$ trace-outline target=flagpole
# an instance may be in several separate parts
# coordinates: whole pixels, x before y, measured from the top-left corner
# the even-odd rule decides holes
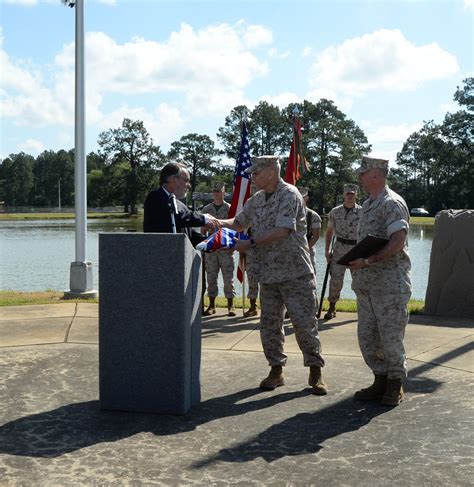
[[[85,151],[85,60],[84,37],[85,0],[63,0],[64,4],[72,8],[75,7],[75,261],[70,264],[70,290],[64,292],[64,297],[69,299],[80,298],[96,298],[98,294],[93,288],[93,282],[92,263],[87,261],[86,256],[87,226],[87,173]]]
[[[242,313],[245,318],[245,284],[246,280],[245,275],[246,274],[245,269],[245,265],[244,265],[242,281]],[[245,259],[245,255],[244,258]],[[245,260],[243,261],[245,262]]]

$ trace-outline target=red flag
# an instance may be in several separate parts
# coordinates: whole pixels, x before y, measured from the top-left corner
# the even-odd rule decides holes
[[[246,201],[250,196],[250,174],[245,171],[251,166],[250,149],[247,129],[245,120],[242,123],[242,136],[239,154],[236,164],[234,175],[234,179],[233,196],[231,206],[229,210],[228,218],[232,218],[241,211]],[[240,282],[243,282],[243,279],[245,267],[245,259],[244,254],[240,253],[239,262],[237,270],[237,277]]]
[[[301,123],[299,118],[295,113],[294,117],[293,132],[293,136],[288,163],[285,172],[284,181],[295,186],[298,180],[301,179],[302,175],[309,170],[309,165],[303,154],[302,141],[302,132]]]

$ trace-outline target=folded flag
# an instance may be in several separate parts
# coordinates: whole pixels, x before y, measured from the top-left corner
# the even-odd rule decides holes
[[[235,238],[242,240],[249,240],[249,236],[242,232],[238,232],[227,228],[222,228],[201,242],[196,246],[196,250],[198,250],[209,253],[213,252],[222,248],[232,249],[235,245]]]

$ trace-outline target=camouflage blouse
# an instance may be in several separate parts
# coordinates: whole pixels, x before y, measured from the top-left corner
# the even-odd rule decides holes
[[[277,228],[286,228],[291,230],[288,236],[277,240],[268,245],[257,246],[254,250],[254,271],[260,283],[275,283],[294,279],[313,272],[306,235],[306,214],[302,198],[296,187],[281,180],[275,191],[268,199],[264,191],[260,190],[247,200],[242,210],[236,217],[236,221],[244,228],[252,227],[253,237],[257,239],[270,230]]]
[[[408,252],[408,240],[406,238],[404,248],[391,257],[358,270],[353,273],[352,288],[356,291],[369,291],[374,294],[384,295],[388,294],[411,293],[411,278],[410,274],[411,264]],[[363,203],[358,230],[358,242],[370,234],[376,236],[389,239],[392,234],[403,229],[408,233],[409,225],[409,212],[406,204],[402,197],[386,186],[377,198],[370,197]]]

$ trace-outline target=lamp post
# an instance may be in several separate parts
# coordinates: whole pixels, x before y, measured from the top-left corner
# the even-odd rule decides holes
[[[87,180],[85,150],[85,67],[84,44],[84,6],[85,0],[62,0],[62,3],[72,8],[75,7],[75,261],[70,264],[70,290],[64,292],[64,298],[97,298],[97,291],[93,289],[93,282],[92,263],[86,260],[87,220]]]

